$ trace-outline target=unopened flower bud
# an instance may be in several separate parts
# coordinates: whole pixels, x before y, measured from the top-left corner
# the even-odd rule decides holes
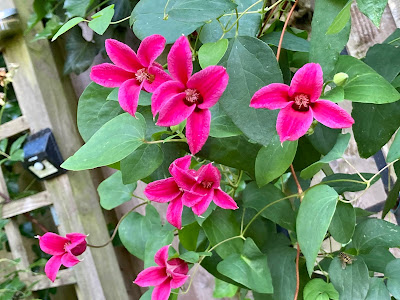
[[[348,74],[341,72],[336,74],[335,73],[333,80],[334,83],[338,86],[343,86],[346,82],[349,76],[348,75]]]

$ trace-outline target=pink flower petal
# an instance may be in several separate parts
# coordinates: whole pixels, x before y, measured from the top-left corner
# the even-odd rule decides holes
[[[130,79],[135,78],[135,74],[127,71],[119,67],[112,64],[106,63],[101,64],[92,67],[90,75],[91,80],[100,85],[107,87],[118,87],[122,85],[126,81]]]
[[[354,119],[342,108],[336,104],[328,100],[323,100],[319,99],[312,105],[312,109],[315,119],[319,122],[328,127],[333,128],[346,128],[351,127],[354,123]]]
[[[206,142],[208,138],[210,130],[211,118],[211,114],[208,109],[204,109],[200,110],[196,109],[188,118],[186,128],[186,136],[191,153],[194,154],[198,153]]]
[[[231,197],[226,193],[220,189],[215,189],[214,192],[214,196],[213,200],[216,205],[222,208],[227,209],[237,209],[238,207],[236,203],[233,199],[232,197]]]
[[[80,262],[80,260],[70,253],[66,252],[61,258],[61,263],[66,267],[71,267],[75,265]]]
[[[61,266],[61,263],[62,255],[55,255],[49,259],[45,266],[45,272],[47,277],[53,282],[55,281],[57,274]]]
[[[173,78],[185,84],[191,76],[193,70],[192,59],[192,55],[189,42],[187,37],[183,36],[177,39],[172,47],[168,55],[167,59],[168,65],[168,69]]]
[[[65,247],[69,251],[75,256],[81,255],[86,249],[87,245],[86,239],[87,235],[79,233],[70,233],[65,236],[70,240],[70,244]]]
[[[159,285],[157,285],[154,289],[152,293],[152,300],[168,300],[171,292],[170,281],[171,283],[171,278],[167,278],[164,282]]]
[[[181,194],[180,190],[173,177],[152,182],[147,185],[144,191],[144,193],[149,200],[157,202],[162,203],[168,202],[173,200]]]
[[[151,107],[153,115],[154,118],[159,111],[163,104],[167,102],[173,97],[185,91],[185,85],[177,81],[168,81],[159,86],[159,87],[154,93],[152,96],[152,102]]]
[[[250,107],[257,108],[264,108],[272,110],[282,108],[286,106],[290,100],[288,94],[289,86],[279,83],[272,83],[262,88],[255,93],[252,98],[250,102]]]
[[[203,199],[204,195],[191,191],[186,191],[183,193],[182,200],[183,205],[187,206],[188,207],[192,207],[197,204]]]
[[[167,274],[168,272],[173,275],[171,276],[180,275],[185,275],[187,274],[189,270],[188,265],[186,262],[179,258],[174,258],[168,261],[167,262]]]
[[[157,265],[158,265],[161,267],[166,267],[168,259],[168,254],[170,245],[166,245],[159,249],[156,253],[154,259]]]
[[[212,188],[215,189],[220,187],[221,174],[220,173],[218,169],[211,164],[213,163],[208,163],[210,164],[204,165],[200,168],[198,172],[198,176],[197,180],[199,183],[204,182],[208,182],[212,183]]]
[[[196,105],[189,106],[185,104],[183,100],[185,99],[186,95],[185,93],[180,93],[171,98],[171,99],[162,105],[159,111],[159,117],[156,125],[161,126],[172,126],[177,125],[190,116],[195,109]]]
[[[134,283],[142,287],[153,286],[154,286],[158,285],[162,283],[168,278],[166,273],[165,271],[165,267],[154,267],[154,266],[146,269],[139,273]]]
[[[67,233],[66,236],[66,238],[70,240],[71,244],[71,246],[75,246],[84,242],[87,236],[87,235],[80,233]]]
[[[167,210],[166,217],[167,221],[172,225],[179,229],[183,228],[182,227],[182,218],[183,204],[181,198],[182,197],[177,197],[169,203]]]
[[[163,36],[155,34],[145,38],[141,43],[138,49],[137,54],[139,60],[143,66],[148,67],[152,65],[152,64],[158,56],[160,56],[163,51],[165,46],[166,40]]]
[[[135,72],[140,69],[144,67],[139,61],[137,57],[135,52],[127,45],[116,40],[112,39],[107,39],[105,42],[106,51],[112,62],[116,65],[130,72]]]
[[[139,95],[143,85],[143,83],[140,84],[136,79],[131,79],[124,82],[119,89],[118,93],[118,97],[119,103],[122,109],[130,114],[130,115],[135,116],[135,115],[137,108],[139,99]]]
[[[175,273],[172,277],[172,279],[170,285],[172,289],[178,288],[182,286],[186,282],[189,277],[188,275],[176,274]]]
[[[51,232],[47,232],[42,236],[38,236],[40,249],[44,252],[51,255],[61,255],[65,253],[65,246],[69,241],[69,239],[60,236],[56,234]]]
[[[189,170],[190,164],[191,164],[191,160],[192,156],[191,155],[187,155],[183,157],[177,159],[170,165],[169,170],[172,176],[171,169],[176,166],[186,171]]]
[[[163,70],[163,69],[156,66],[153,66],[148,69],[148,73],[152,75],[154,75],[154,80],[150,83],[148,80],[144,81],[144,88],[146,91],[151,93],[156,91],[157,88],[162,84],[168,81],[172,80],[171,76]]]
[[[214,189],[210,189],[209,192],[199,203],[192,207],[192,211],[197,215],[199,216],[203,214],[208,208],[213,199],[214,195]]]
[[[172,167],[174,168],[170,168],[170,172],[178,186],[181,188],[185,190],[190,190],[196,182],[196,180],[192,173],[191,174],[190,170],[185,170],[176,166]]]
[[[209,108],[216,104],[219,99],[222,95],[225,90],[229,80],[229,76],[224,67],[220,66],[210,66],[196,73],[189,79],[187,83],[187,87],[191,89],[195,89],[200,92],[200,93],[203,98],[203,102],[197,106],[202,109]]]
[[[313,114],[311,110],[305,111],[298,111],[293,109],[291,104],[289,104],[279,112],[277,120],[276,127],[278,134],[282,143],[287,140],[293,141],[298,139],[306,133],[310,126],[313,120]]]
[[[289,90],[289,95],[291,98],[296,94],[301,93],[305,94],[309,96],[311,101],[312,102],[316,101],[320,96],[322,91],[323,83],[323,74],[322,69],[320,65],[315,63],[308,63],[298,70],[293,77],[291,83]]]

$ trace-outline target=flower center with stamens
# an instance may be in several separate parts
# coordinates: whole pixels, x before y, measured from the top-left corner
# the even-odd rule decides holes
[[[292,108],[298,111],[307,111],[309,110],[310,100],[309,96],[306,94],[295,94],[294,98],[294,102],[292,106]]]
[[[203,103],[203,99],[200,93],[195,89],[187,89],[185,90],[186,96],[184,100],[184,101],[186,105],[190,106],[194,104],[199,104]]]
[[[136,80],[140,82],[141,83],[146,80],[151,84],[154,81],[155,77],[154,75],[150,74],[146,68],[141,68],[143,69],[139,69],[135,74]]]
[[[213,182],[207,181],[202,181],[201,184],[204,188],[209,189],[211,189],[213,185]]]

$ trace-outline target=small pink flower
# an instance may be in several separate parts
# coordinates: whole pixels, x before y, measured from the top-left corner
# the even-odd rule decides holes
[[[175,42],[170,51],[168,57],[168,69],[174,80],[163,83],[154,93],[152,97],[152,108],[153,116],[159,113],[157,125],[162,126],[171,126],[176,125],[187,119],[186,131],[186,135],[191,153],[194,154],[200,151],[208,137],[210,129],[211,116],[209,108],[215,105],[225,90],[228,83],[229,77],[224,67],[220,66],[210,66],[193,75],[192,55],[188,39],[184,35]]]
[[[168,251],[170,246],[168,245],[161,248],[155,255],[155,261],[158,266],[150,267],[139,273],[134,283],[142,287],[155,286],[152,295],[152,300],[168,300],[171,290],[180,287],[185,283],[189,276],[187,274],[189,269],[187,263],[179,258],[168,260]]]
[[[71,267],[75,265],[81,261],[75,256],[81,255],[86,249],[87,244],[86,239],[87,235],[79,233],[72,233],[66,234],[66,238],[50,232],[46,232],[43,236],[38,236],[40,249],[44,252],[48,254],[53,255],[46,264],[45,268],[45,272],[47,276],[53,283],[62,264],[66,267]]]
[[[320,65],[315,63],[308,63],[298,70],[293,77],[290,87],[284,84],[278,83],[273,83],[258,90],[251,99],[250,106],[254,108],[281,109],[278,115],[276,127],[281,142],[288,140],[293,141],[298,139],[306,133],[310,126],[314,118],[319,122],[328,127],[333,128],[346,128],[351,127],[354,122],[353,118],[343,109],[334,103],[328,100],[318,99],[321,95],[323,84],[323,73]]]
[[[181,222],[182,217],[183,205],[182,198],[185,192],[181,186],[177,182],[173,176],[169,178],[160,180],[149,183],[146,187],[144,193],[149,200],[160,203],[164,203],[169,202],[167,210],[166,218],[168,222],[179,229],[183,228],[182,227]],[[172,176],[177,165],[184,170],[188,170],[190,165],[191,160],[191,156],[186,156],[176,160],[170,165],[169,170]],[[186,184],[188,186],[190,185],[190,179],[193,186],[195,184],[195,180],[191,177],[187,176],[187,180],[189,180]],[[186,192],[189,194],[193,194],[192,192]],[[192,197],[201,195],[194,195]]]
[[[164,50],[166,39],[160,35],[151,35],[142,41],[136,54],[130,47],[125,44],[113,39],[107,39],[105,43],[107,53],[111,60],[115,64],[105,63],[92,67],[90,78],[98,84],[107,87],[119,87],[118,99],[122,109],[134,116],[136,112],[139,98],[139,94],[142,89],[148,92],[153,92],[163,83],[171,79],[170,77],[155,60]]]
[[[177,166],[173,169],[171,173],[180,186],[186,191],[187,189],[190,193],[185,192],[182,198],[183,204],[191,208],[196,215],[202,215],[208,208],[212,200],[218,206],[225,209],[237,209],[238,207],[235,201],[226,193],[220,188],[221,175],[218,169],[210,163],[209,164],[201,166],[198,171],[190,170],[185,170]],[[195,180],[195,184],[191,183]]]

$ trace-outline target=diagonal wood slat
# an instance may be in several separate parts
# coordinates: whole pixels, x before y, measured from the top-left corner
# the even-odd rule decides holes
[[[25,278],[24,277],[24,281],[28,286],[31,284],[35,283],[32,288],[33,291],[36,291],[55,287],[67,285],[74,284],[77,282],[75,277],[74,270],[72,268],[68,269],[62,270],[58,272],[57,278],[54,282],[54,283],[49,280],[46,276],[42,274],[38,275],[31,275]]]
[[[51,199],[50,193],[48,191],[44,191],[34,195],[23,198],[18,200],[14,200],[10,202],[3,205],[2,214],[2,218],[9,218],[46,206],[50,205],[53,203]]]
[[[29,129],[30,128],[28,123],[25,117],[23,116],[22,116],[1,125],[0,126],[0,140],[6,138],[10,137],[24,131]]]

